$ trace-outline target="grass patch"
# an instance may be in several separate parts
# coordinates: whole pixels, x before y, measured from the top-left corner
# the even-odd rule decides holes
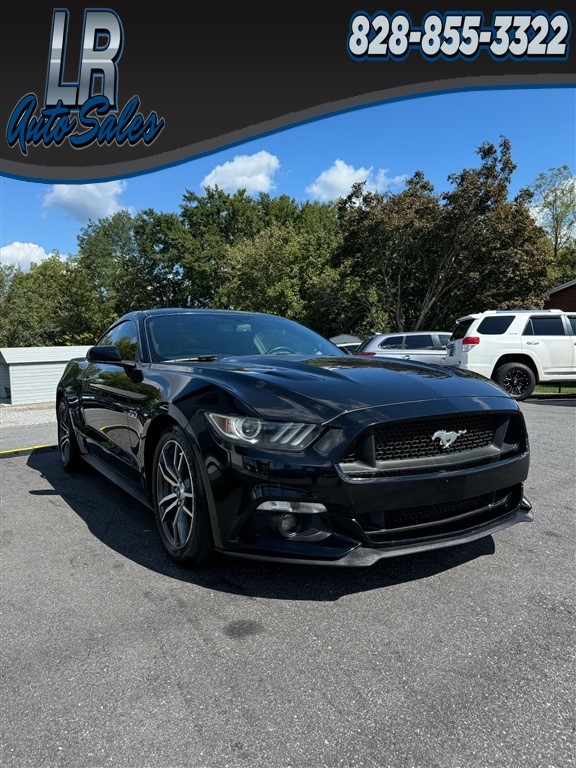
[[[569,394],[576,394],[576,385],[537,385],[534,390],[534,394],[560,394],[564,395]]]

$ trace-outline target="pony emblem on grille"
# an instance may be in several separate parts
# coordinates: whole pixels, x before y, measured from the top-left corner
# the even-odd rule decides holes
[[[431,438],[433,442],[438,439],[440,444],[443,449],[447,449],[449,447],[457,440],[459,436],[467,433],[467,430],[451,431],[437,430]]]

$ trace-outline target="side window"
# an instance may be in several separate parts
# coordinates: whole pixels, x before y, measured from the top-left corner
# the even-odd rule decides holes
[[[391,336],[386,338],[379,344],[379,348],[386,349],[402,349],[403,336]]]
[[[405,336],[405,349],[427,349],[431,350],[434,349],[433,339],[431,334],[420,334],[413,336]]]
[[[576,335],[576,315],[570,315],[569,314],[568,319],[571,329],[571,333],[572,335]]]
[[[495,316],[490,316],[483,319],[478,327],[477,332],[483,334],[491,334],[495,335],[504,334],[508,329],[514,319],[513,315],[499,315]]]
[[[138,358],[138,337],[135,322],[128,320],[116,325],[101,338],[98,343],[100,345],[114,345],[118,347],[122,355],[123,360],[134,361]]]
[[[532,316],[529,320],[525,328],[523,335],[546,336],[565,336],[564,324],[561,316]]]

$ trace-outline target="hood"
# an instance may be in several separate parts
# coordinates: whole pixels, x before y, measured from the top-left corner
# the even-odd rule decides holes
[[[224,388],[247,405],[263,418],[274,420],[298,419],[320,423],[352,411],[411,402],[443,399],[501,397],[515,404],[511,397],[494,383],[481,376],[449,367],[390,359],[376,360],[346,356],[302,358],[270,356],[223,357],[199,369],[197,364],[183,363],[177,367],[189,367],[204,379]]]

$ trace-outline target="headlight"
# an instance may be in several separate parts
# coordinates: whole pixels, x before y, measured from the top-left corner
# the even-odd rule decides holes
[[[319,434],[322,428],[318,425],[289,422],[270,422],[247,416],[234,416],[206,413],[207,418],[210,423],[222,437],[237,443],[282,451],[297,451],[305,449]]]

